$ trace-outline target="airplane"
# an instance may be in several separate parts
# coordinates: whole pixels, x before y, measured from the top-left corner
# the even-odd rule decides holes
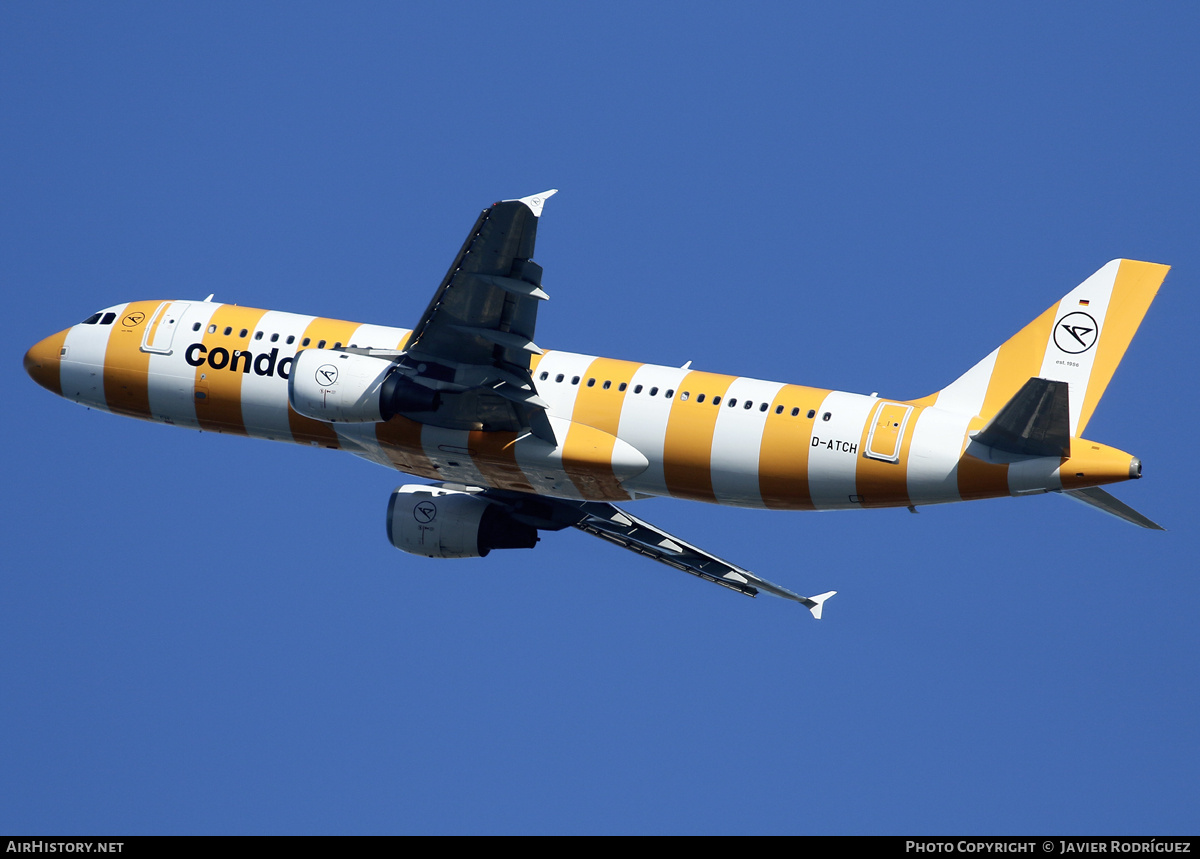
[[[399,550],[431,558],[483,557],[495,549],[534,548],[541,532],[572,527],[750,597],[762,592],[802,603],[817,620],[833,591],[804,597],[642,520],[614,503],[663,496],[744,507],[791,510],[840,510],[905,507],[1057,492],[1144,528],[1163,529],[1099,487],[1142,477],[1140,459],[1081,436],[1170,267],[1126,259],[1113,259],[949,385],[924,398],[901,400],[712,373],[538,348],[534,341],[537,310],[545,299],[542,268],[533,260],[536,230],[550,191],[493,204],[480,214],[425,311],[412,330],[197,300],[139,300],[110,306],[35,344],[24,357],[25,370],[43,388],[89,408],[182,427],[338,449],[433,483],[402,485],[391,493],[386,514],[387,538]]]

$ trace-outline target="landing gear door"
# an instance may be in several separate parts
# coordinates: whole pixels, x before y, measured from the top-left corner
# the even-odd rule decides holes
[[[903,404],[881,401],[875,409],[867,441],[865,455],[870,458],[898,463],[905,430],[913,407]]]
[[[175,301],[161,303],[147,326],[141,347],[141,351],[160,354],[169,354],[171,351],[174,333],[184,313],[189,306],[190,302]]]

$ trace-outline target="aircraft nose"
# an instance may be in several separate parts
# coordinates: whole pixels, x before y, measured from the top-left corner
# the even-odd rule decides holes
[[[29,349],[24,357],[24,369],[37,384],[56,394],[61,395],[61,384],[60,369],[61,355],[67,332],[63,331],[42,340]]]

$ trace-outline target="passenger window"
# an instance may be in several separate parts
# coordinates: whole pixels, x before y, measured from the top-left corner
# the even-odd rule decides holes
[[[606,380],[603,384],[602,389],[607,390],[611,388],[611,382],[610,380]]]
[[[823,422],[824,421],[829,421],[831,418],[831,412],[825,412],[822,417]]]
[[[782,405],[778,405],[775,411],[776,415],[782,414],[784,410],[784,406]]]
[[[670,399],[672,398],[675,392],[674,389],[668,389],[665,393],[665,398]]]
[[[248,334],[248,329],[242,328],[239,334],[239,338],[246,338]]]
[[[97,312],[83,321],[81,324],[85,324],[89,325],[96,324],[102,318],[102,313]]]
[[[753,402],[748,400],[744,402],[744,409],[747,410],[751,409],[753,406]]]
[[[639,385],[635,386],[634,391],[632,391],[636,394],[640,394],[643,389],[643,386],[639,384]]]
[[[687,401],[689,399],[690,393],[685,391],[680,395],[680,399],[683,401]]]
[[[791,411],[791,416],[794,417],[798,416],[799,412],[800,411],[798,407],[794,407]]]
[[[305,347],[309,346],[311,342],[311,338],[305,337],[302,341],[301,346]]]
[[[621,382],[618,387],[618,391],[622,392],[626,390],[627,388],[627,383],[623,382]]]
[[[230,336],[232,333],[232,329],[230,326],[226,326],[223,332],[224,337],[225,336]]]
[[[810,409],[807,413],[807,417],[808,419],[812,419],[814,418],[816,414],[815,410]]]
[[[288,335],[285,342],[289,345],[293,343],[294,343],[295,339],[294,335]]]
[[[697,396],[697,403],[703,403],[705,399],[705,394],[702,393]]]
[[[721,397],[719,396],[714,396],[712,402],[714,406],[719,406],[719,405],[721,401]]]
[[[571,382],[572,385],[578,385],[581,377],[577,376],[573,376]]]
[[[197,322],[193,324],[193,331],[199,331],[201,327],[201,323]]]
[[[587,386],[590,387],[594,387],[596,381],[595,378],[589,378],[587,382]]]
[[[557,374],[555,378],[555,381],[559,383],[563,382],[564,378],[565,378],[563,374]]]
[[[108,312],[103,315],[100,321],[100,325],[109,325],[114,321],[115,317],[115,312]]]
[[[768,410],[769,404],[765,402],[761,404],[760,405],[759,410],[760,412],[764,412]]]
[[[727,401],[727,406],[731,408],[736,407],[737,402],[738,402],[736,398],[732,398]]]
[[[215,334],[217,329],[217,328],[214,324],[210,324],[208,328],[208,333],[211,334]]]
[[[323,340],[319,340],[317,348],[320,349],[324,349],[327,341]]]
[[[543,371],[540,375],[539,379],[544,381],[547,380],[549,375],[548,372]]]
[[[656,396],[658,392],[658,388],[656,387],[652,387],[649,392],[650,397],[651,396]]]
[[[279,333],[273,333],[270,339],[271,342],[278,342],[279,337]]]
[[[342,343],[340,341],[336,341],[333,346],[332,348],[335,349],[339,349],[342,347]]]
[[[260,331],[256,331],[254,335],[254,339],[257,340],[261,340],[263,336],[264,332]]]

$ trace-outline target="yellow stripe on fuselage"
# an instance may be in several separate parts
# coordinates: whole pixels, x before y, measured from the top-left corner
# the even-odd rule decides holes
[[[580,384],[571,419],[574,422],[593,427],[613,436],[617,435],[621,414],[627,391],[620,388],[627,385],[633,375],[642,365],[638,363],[597,357],[590,365]],[[609,384],[608,389],[604,388],[605,383]]]
[[[108,408],[116,413],[143,419],[150,418],[148,374],[150,355],[140,349],[151,317],[162,301],[136,301],[128,304],[119,318],[114,321],[109,335],[104,362],[104,396]]]
[[[978,417],[971,420],[963,440],[962,454],[957,467],[957,482],[959,494],[962,500],[970,500],[1004,496],[1009,495],[1008,464],[989,462],[965,453],[970,441],[970,433],[983,427],[987,421]]]
[[[441,479],[440,475],[424,452],[421,439],[423,425],[402,416],[395,416],[386,422],[375,424],[376,437],[389,461],[399,470],[430,479]]]
[[[601,497],[607,500],[626,500],[631,496],[621,486],[611,470],[611,460],[627,390],[622,391],[641,364],[599,357],[590,364],[580,383],[571,417],[572,425],[563,446],[562,460],[564,469],[584,497]]]
[[[808,462],[814,421],[807,414],[818,409],[829,391],[793,385],[785,385],[772,402],[770,412],[764,427],[759,458],[759,484],[761,497],[765,506],[772,509],[795,510],[814,510],[808,483]],[[785,406],[782,414],[774,413],[779,404]],[[792,409],[800,409],[796,416],[791,415]]]
[[[907,506],[910,502],[907,486],[908,459],[915,423],[921,411],[916,408],[906,414],[906,406],[889,401],[881,401],[868,417],[864,425],[859,448],[859,455],[856,473],[856,491],[861,499],[860,504],[864,507]],[[876,430],[872,438],[872,449],[886,455],[895,449],[895,442],[901,431],[899,459],[894,462],[867,456],[872,427]]]
[[[490,485],[496,488],[529,493],[536,492],[517,463],[516,454],[516,441],[519,435],[515,432],[496,432],[470,431],[468,438],[468,444],[475,466],[487,479]]]
[[[668,421],[664,446],[664,472],[667,489],[672,496],[712,502],[716,501],[711,478],[711,457],[713,436],[720,406],[713,406],[712,398],[718,396],[724,398],[735,377],[692,370],[685,376],[675,393]],[[698,401],[701,394],[705,396],[703,402]]]
[[[203,430],[246,435],[246,430],[242,414],[241,391],[243,377],[249,370],[249,358],[247,354],[255,328],[267,311],[230,305],[222,305],[213,314],[201,341],[206,351],[207,361],[196,368],[195,376],[197,421]],[[216,360],[223,366],[217,367],[213,364],[215,350],[223,350],[229,361]],[[230,334],[224,333],[228,327]]]

